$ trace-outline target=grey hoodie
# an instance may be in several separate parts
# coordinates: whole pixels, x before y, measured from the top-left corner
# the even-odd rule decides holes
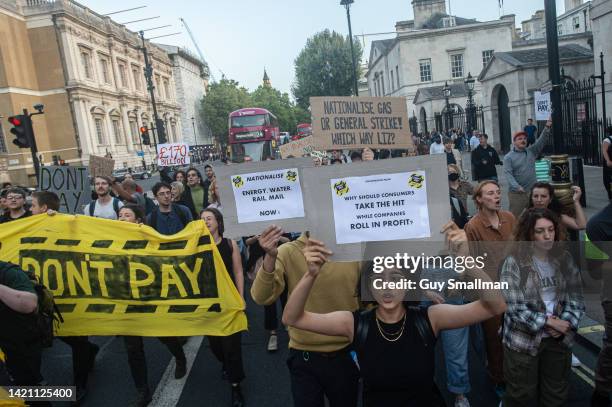
[[[548,141],[549,136],[551,132],[549,128],[545,127],[536,142],[522,151],[517,151],[513,144],[511,151],[504,156],[503,163],[503,172],[509,184],[510,191],[514,192],[518,192],[519,186],[527,193],[537,181],[535,169],[535,163],[539,155]]]

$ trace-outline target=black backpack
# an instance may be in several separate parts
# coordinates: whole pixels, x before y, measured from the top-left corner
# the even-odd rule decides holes
[[[90,202],[89,207],[89,216],[93,217],[94,216],[95,208],[97,201],[97,199]],[[120,208],[119,207],[120,200],[114,197],[113,198],[113,209],[117,215],[118,216]]]
[[[171,211],[177,214],[184,228],[189,222],[185,214],[177,204],[171,203]],[[159,211],[158,207],[151,212],[149,226],[155,229],[157,225],[157,222]]]
[[[144,211],[145,209],[145,215],[148,215],[154,212],[157,207],[157,206],[153,200],[147,196],[146,192],[143,196],[144,196],[145,204]]]
[[[34,273],[29,271],[24,271],[33,284],[38,298],[38,306],[36,322],[37,326],[36,327],[41,339],[41,343],[43,347],[51,347],[56,330],[60,323],[65,322],[56,304],[52,293],[47,287],[40,283],[38,279]]]

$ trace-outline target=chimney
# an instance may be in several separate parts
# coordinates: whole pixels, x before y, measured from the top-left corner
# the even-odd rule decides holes
[[[565,12],[567,12],[576,8],[582,5],[583,1],[581,0],[565,0]]]
[[[414,27],[417,29],[421,29],[424,25],[430,18],[436,14],[442,14],[446,15],[446,0],[414,0],[412,1],[414,16]]]

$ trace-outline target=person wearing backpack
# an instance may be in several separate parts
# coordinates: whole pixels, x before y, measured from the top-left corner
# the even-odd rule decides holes
[[[191,212],[187,207],[172,202],[171,186],[164,182],[160,182],[154,185],[152,191],[158,203],[158,207],[153,210],[147,217],[147,224],[163,235],[172,235],[177,233],[184,229],[188,223],[193,220]]]
[[[13,380],[13,385],[20,386],[31,386],[40,385],[43,380],[41,373],[42,341],[37,322],[38,297],[33,283],[24,271],[19,266],[0,260],[0,327],[0,347],[6,355],[6,367]]]
[[[338,311],[329,313],[308,312],[304,310],[313,285],[322,283],[316,281],[322,267],[332,253],[319,241],[308,239],[303,251],[308,270],[291,294],[283,315],[283,322],[293,328],[328,336],[348,338],[355,350],[363,383],[363,407],[436,406],[445,405],[434,383],[435,359],[435,340],[441,331],[465,327],[505,312],[505,303],[498,289],[482,292],[483,298],[466,305],[437,304],[430,306],[428,310],[407,306],[406,289],[381,289],[381,282],[395,282],[410,275],[408,271],[392,267],[375,273],[374,262],[364,262],[362,276],[364,285],[369,288],[369,293],[361,292],[360,298],[363,302],[369,294],[376,300],[376,308],[363,312]],[[449,222],[442,230],[449,242],[453,253],[458,256],[469,256],[466,233],[453,223]],[[485,281],[491,281],[481,269],[474,268],[464,271],[468,276]]]
[[[103,176],[96,176],[94,179],[94,187],[98,198],[85,206],[83,213],[89,216],[114,220],[118,220],[118,211],[123,206],[123,202],[115,197],[111,196],[111,186],[113,182],[109,177]]]

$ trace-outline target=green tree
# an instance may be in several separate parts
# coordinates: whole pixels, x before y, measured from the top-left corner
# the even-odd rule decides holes
[[[348,96],[354,93],[353,70],[350,40],[338,33],[325,30],[308,39],[305,46],[295,60],[295,75],[296,79],[292,89],[293,93],[298,105],[305,109],[309,107],[309,98],[313,96]],[[361,74],[361,62],[363,51],[359,42],[354,40],[354,45],[358,79]]]
[[[207,94],[203,99],[200,113],[203,117],[204,122],[210,127],[214,137],[218,139],[221,144],[228,145],[228,117],[231,112],[251,105],[251,97],[246,88],[240,86],[238,82],[224,78],[221,81],[210,84]]]
[[[268,110],[278,118],[280,130],[294,133],[297,125],[294,108],[294,106],[287,93],[282,93],[278,90],[272,87],[263,85],[258,87],[255,91],[251,93],[251,101],[255,107],[264,108]]]

